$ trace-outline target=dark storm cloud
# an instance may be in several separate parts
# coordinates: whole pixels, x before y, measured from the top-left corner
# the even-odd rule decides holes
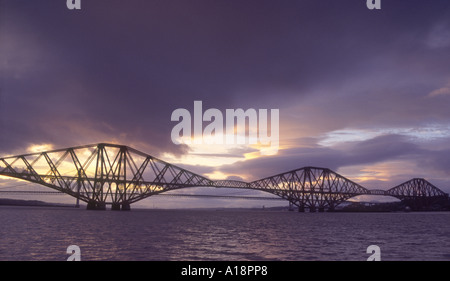
[[[122,142],[154,155],[163,152],[184,153],[183,147],[174,146],[170,139],[170,113],[180,107],[192,110],[194,100],[204,100],[204,108],[280,108],[283,119],[283,108],[296,105],[306,111],[299,112],[302,121],[322,132],[353,126],[382,126],[414,124],[450,120],[447,95],[426,99],[427,94],[450,83],[448,28],[450,20],[448,1],[388,1],[384,1],[382,11],[369,11],[363,1],[141,1],[83,1],[82,11],[70,11],[65,8],[65,1],[20,1],[6,0],[1,2],[1,64],[2,86],[0,102],[2,152],[22,150],[31,143],[51,143],[59,147],[104,141]],[[294,164],[336,167],[353,162],[366,163],[402,153],[403,147],[393,147],[390,153],[376,152],[380,140],[376,140],[357,155],[351,151],[328,148],[296,148],[279,156],[278,160],[267,158],[250,161],[256,174],[275,161],[280,168],[296,168]],[[394,143],[402,144],[402,140],[392,139]]]
[[[409,137],[398,135],[383,135],[369,140],[349,142],[339,146],[329,147],[324,147],[320,146],[312,147],[295,148],[283,150],[279,155],[242,161],[231,165],[225,165],[218,168],[220,171],[232,174],[245,174],[249,180],[254,180],[301,168],[308,166],[312,166],[326,168],[336,171],[341,168],[356,165],[364,165],[380,163],[384,161],[401,160],[412,163],[416,163],[418,170],[422,169],[422,173],[417,175],[417,170],[411,171],[405,171],[401,176],[404,181],[409,180],[404,176],[415,177],[426,177],[431,174],[426,168],[432,168],[439,174],[448,176],[450,173],[450,162],[448,158],[450,147],[442,148],[437,151],[430,149],[426,149],[422,147]],[[449,141],[448,137],[444,140]],[[397,179],[396,175],[392,177]]]

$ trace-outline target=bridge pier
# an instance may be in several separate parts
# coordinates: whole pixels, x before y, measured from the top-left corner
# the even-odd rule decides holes
[[[113,203],[111,207],[111,210],[114,211],[121,211],[119,210],[126,211],[130,211],[131,209],[130,204],[128,203]]]
[[[103,202],[89,201],[87,205],[87,210],[106,210],[106,204]]]
[[[325,208],[323,207],[319,207],[318,210],[320,212],[324,212],[325,210]]]
[[[298,212],[305,212],[305,210],[304,206],[299,206],[298,208]]]
[[[120,204],[118,203],[112,203],[111,208],[112,211],[120,211]]]
[[[121,210],[124,211],[130,211],[131,209],[131,207],[129,203],[122,203]]]

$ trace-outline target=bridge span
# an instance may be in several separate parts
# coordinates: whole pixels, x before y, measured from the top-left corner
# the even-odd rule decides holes
[[[405,202],[414,210],[419,210],[441,202],[448,202],[449,195],[424,179],[416,178],[387,190],[370,190],[326,168],[312,167],[305,167],[250,182],[227,180],[214,181],[124,145],[100,143],[96,144],[0,158],[0,175],[19,179],[39,184],[70,195],[87,203],[87,209],[98,210],[105,210],[107,205],[111,205],[111,210],[130,210],[131,204],[148,197],[177,189],[195,187],[235,188],[258,190],[273,194],[287,200],[293,205],[297,206],[299,211],[304,211],[306,207],[311,211],[332,211],[337,206],[350,198],[361,195],[378,195],[395,197]]]

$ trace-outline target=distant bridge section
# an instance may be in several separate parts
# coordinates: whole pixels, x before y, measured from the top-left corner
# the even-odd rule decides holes
[[[305,211],[305,207],[312,211],[334,210],[336,206],[352,197],[360,195],[376,195],[393,196],[405,202],[414,209],[424,209],[437,202],[448,202],[448,195],[423,179],[413,179],[388,190],[370,190],[326,168],[306,167],[275,175],[251,182],[232,180],[224,180],[214,181],[124,145],[100,143],[96,144],[0,158],[0,175],[16,178],[39,184],[70,195],[87,203],[87,209],[103,210],[110,204],[112,210],[130,210],[130,205],[147,197],[182,188],[197,187],[237,188],[264,191],[288,200],[291,204],[297,206],[299,211]]]
[[[350,198],[359,195],[370,194],[369,190],[354,182],[326,168],[309,167],[305,167],[300,169],[294,170],[262,179],[249,183],[250,188],[269,192],[284,198],[298,207],[299,211],[303,212],[307,208],[313,212],[317,210],[321,212],[326,209],[333,210],[336,206]]]
[[[404,183],[394,187],[386,191],[386,195],[392,196],[397,198],[406,203],[410,207],[414,210],[420,210],[428,207],[434,204],[442,205],[443,204],[448,204],[449,200],[449,195],[433,185],[429,182],[422,178],[414,178]]]
[[[372,189],[374,190],[369,190],[369,194],[372,195],[381,195],[386,196],[384,195],[389,195],[386,190]]]

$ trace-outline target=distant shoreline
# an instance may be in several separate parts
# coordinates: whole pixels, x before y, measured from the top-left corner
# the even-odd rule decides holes
[[[0,198],[0,206],[21,206],[42,207],[60,207],[73,208],[77,208],[73,205],[57,203],[51,203],[35,200],[26,200],[16,199]]]

